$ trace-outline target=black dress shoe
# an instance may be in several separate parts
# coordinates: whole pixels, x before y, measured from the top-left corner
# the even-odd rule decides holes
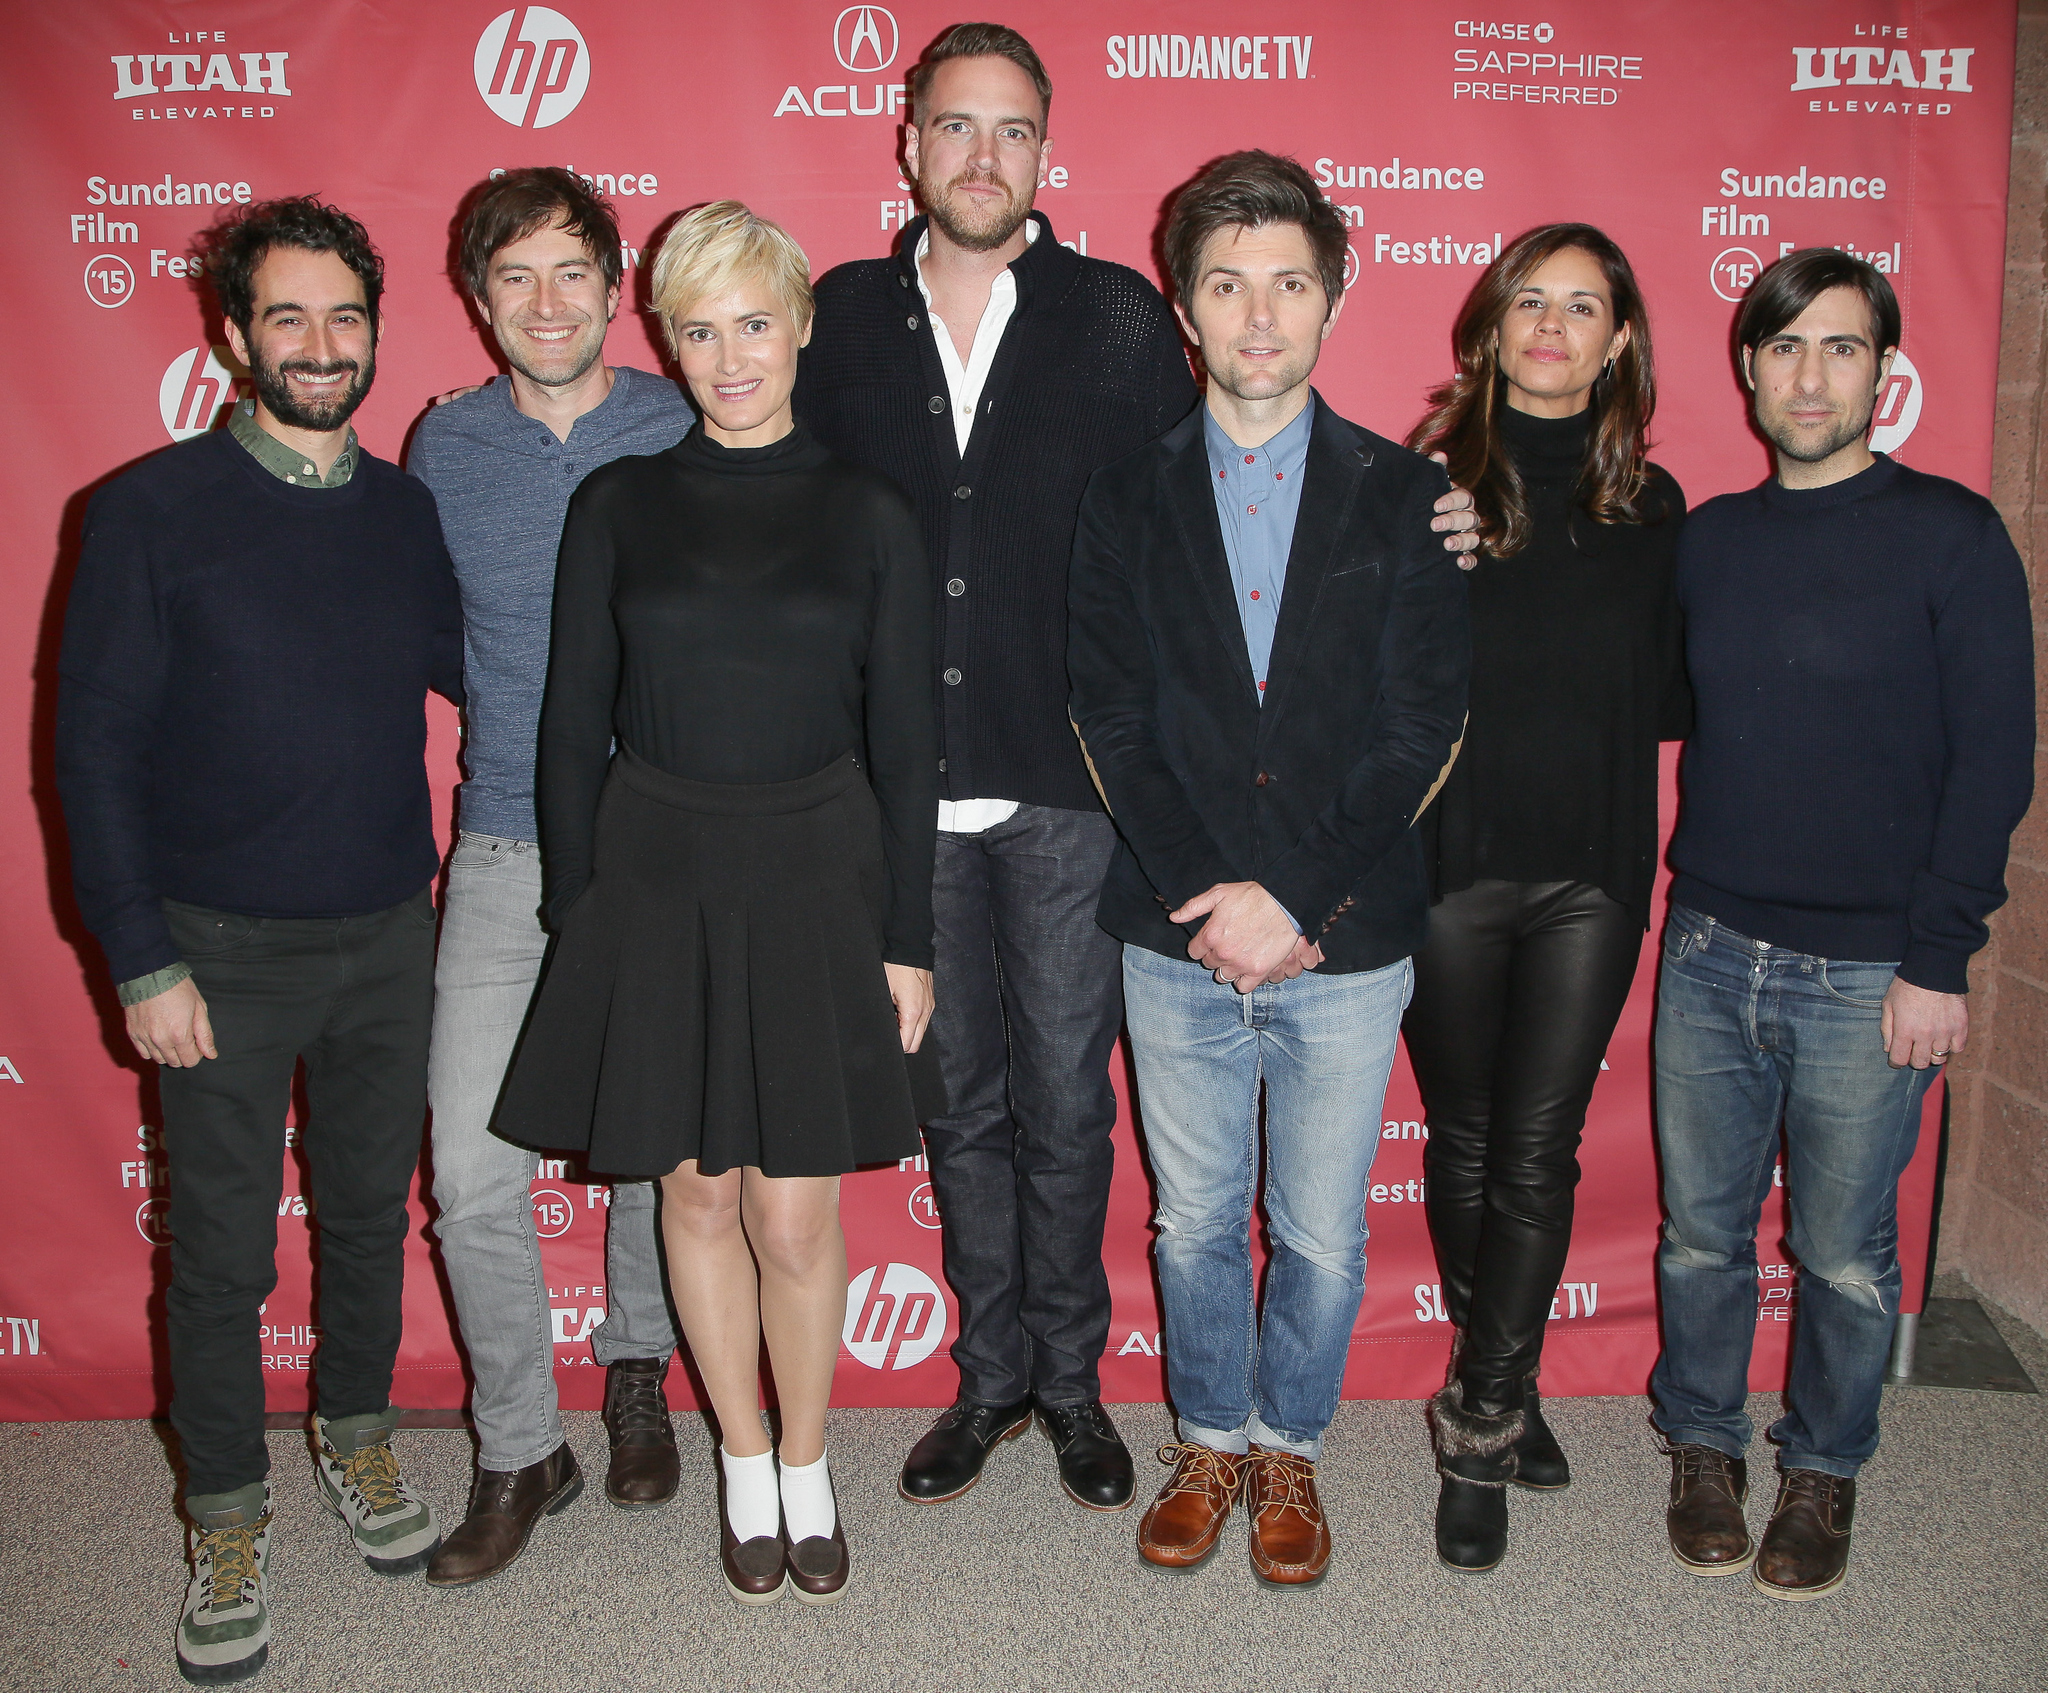
[[[1055,1448],[1062,1487],[1070,1498],[1091,1510],[1119,1511],[1129,1506],[1134,1494],[1134,1466],[1129,1452],[1099,1400],[1064,1406],[1038,1406],[1039,1422]]]
[[[603,1418],[611,1446],[605,1486],[607,1498],[622,1510],[654,1509],[672,1498],[679,1484],[679,1454],[663,1387],[670,1359],[622,1359],[608,1366]]]
[[[1568,1487],[1571,1479],[1568,1461],[1553,1433],[1543,1418],[1536,1378],[1532,1374],[1524,1383],[1524,1425],[1522,1434],[1515,1443],[1516,1468],[1512,1479],[1519,1485],[1530,1490],[1556,1490]]]
[[[988,1406],[961,1400],[945,1411],[908,1456],[899,1483],[899,1493],[911,1502],[940,1502],[960,1496],[978,1482],[988,1452],[1000,1441],[1017,1438],[1028,1424],[1032,1407],[1029,1398],[1006,1406]]]

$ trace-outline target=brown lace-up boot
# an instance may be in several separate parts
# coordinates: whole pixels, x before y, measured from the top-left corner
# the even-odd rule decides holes
[[[1193,1443],[1170,1443],[1159,1448],[1159,1461],[1175,1465],[1171,1475],[1142,1520],[1138,1532],[1138,1551],[1148,1562],[1166,1569],[1189,1569],[1203,1562],[1214,1550],[1241,1487],[1244,1468],[1251,1461],[1248,1455],[1222,1452]]]
[[[1244,1481],[1244,1503],[1250,1519],[1249,1552],[1253,1572],[1261,1582],[1277,1586],[1306,1586],[1322,1580],[1331,1556],[1331,1539],[1317,1492],[1315,1462],[1301,1454],[1252,1446]]]

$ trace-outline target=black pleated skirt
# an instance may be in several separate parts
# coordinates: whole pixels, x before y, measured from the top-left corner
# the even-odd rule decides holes
[[[879,808],[853,755],[794,782],[736,785],[698,783],[663,772],[620,747],[598,806],[592,882],[567,913],[545,969],[493,1126],[502,1137],[526,1147],[585,1150],[592,1171],[631,1177],[662,1176],[691,1158],[707,1176],[750,1165],[771,1176],[826,1176],[919,1153],[919,1123],[944,1111],[944,1090],[929,1033],[919,1054],[904,1055],[882,964],[882,913],[886,887]]]

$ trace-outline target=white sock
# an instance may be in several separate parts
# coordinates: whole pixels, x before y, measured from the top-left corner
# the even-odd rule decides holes
[[[806,1466],[781,1465],[780,1491],[787,1536],[792,1546],[811,1537],[831,1537],[837,1524],[836,1508],[826,1455],[822,1453],[818,1460]]]
[[[780,1527],[775,1463],[773,1451],[746,1457],[735,1456],[720,1445],[720,1460],[725,1481],[727,1518],[735,1538],[742,1543],[759,1536],[775,1537]]]

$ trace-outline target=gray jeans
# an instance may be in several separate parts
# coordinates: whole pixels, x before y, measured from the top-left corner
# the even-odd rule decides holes
[[[563,1441],[554,1376],[554,1330],[530,1194],[537,1154],[499,1139],[488,1128],[549,941],[537,915],[541,894],[540,851],[530,843],[462,832],[452,859],[439,943],[429,1073],[435,1201],[441,1213],[435,1225],[476,1383],[473,1404],[482,1468],[517,1470],[545,1459]],[[607,1227],[607,1320],[591,1333],[594,1356],[602,1366],[627,1358],[667,1358],[678,1344],[658,1250],[654,1186],[643,1181],[614,1186]]]

